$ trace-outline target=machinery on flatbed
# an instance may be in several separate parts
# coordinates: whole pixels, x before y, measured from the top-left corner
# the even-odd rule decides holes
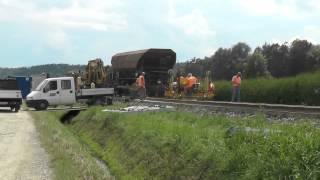
[[[87,64],[85,73],[81,76],[80,76],[84,86],[90,87],[91,83],[94,83],[96,87],[105,87],[106,85],[107,75],[103,62],[100,58],[98,58],[88,61],[88,64]]]
[[[188,77],[180,76],[180,74],[174,75],[173,71],[169,71],[169,85],[166,90],[165,93],[165,97],[169,98],[178,99],[183,99],[187,98],[187,99],[208,100],[212,100],[214,96],[215,90],[214,92],[215,88],[213,82],[210,77],[211,77],[211,72],[209,71],[206,72],[206,75],[204,79],[198,80],[198,81],[192,88],[188,88]]]
[[[34,109],[39,110],[46,110],[49,106],[68,105],[72,105],[79,101],[83,101],[90,105],[91,104],[101,104],[105,103],[110,104],[112,103],[112,98],[114,94],[114,88],[99,88],[85,89],[76,87],[76,80],[72,77],[60,77],[58,78],[51,78],[45,79],[42,83],[38,85],[38,87],[27,96],[27,100],[26,102],[28,107],[36,108]]]
[[[18,112],[20,109],[22,102],[22,98],[21,91],[18,86],[16,79],[0,79],[0,107],[10,107],[11,110],[15,110],[15,112]]]

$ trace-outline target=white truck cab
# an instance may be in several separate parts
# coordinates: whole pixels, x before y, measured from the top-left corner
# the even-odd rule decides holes
[[[60,77],[58,78],[50,78],[46,79],[39,84],[38,87],[27,96],[27,106],[32,107],[38,110],[45,110],[48,106],[67,105],[71,105],[77,102],[78,99],[94,100],[98,99],[102,101],[106,99],[106,96],[112,97],[114,93],[114,88],[108,88],[86,89],[80,89],[76,90],[74,78],[72,77]]]

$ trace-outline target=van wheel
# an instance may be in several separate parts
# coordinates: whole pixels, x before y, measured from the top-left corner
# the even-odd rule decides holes
[[[45,101],[41,101],[42,102],[39,102],[38,106],[34,109],[38,110],[46,110],[48,107],[48,103]]]

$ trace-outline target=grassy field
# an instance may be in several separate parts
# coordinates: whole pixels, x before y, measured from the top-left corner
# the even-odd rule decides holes
[[[98,164],[96,159],[92,156],[87,146],[81,143],[80,143],[79,139],[62,124],[61,124],[59,120],[63,113],[43,112],[32,112],[31,114],[35,120],[35,124],[38,131],[40,135],[40,140],[43,147],[44,147],[50,158],[50,167],[53,169],[54,179],[59,180],[69,180],[82,179],[86,180],[107,179],[114,179],[109,173]]]
[[[263,115],[249,118],[231,118],[223,116],[204,116],[183,112],[155,112],[128,114],[121,114],[101,112],[102,107],[96,107],[80,113],[68,127],[76,134],[94,151],[95,155],[104,160],[118,179],[320,179],[320,130],[309,122],[291,123],[267,122]]]
[[[248,102],[253,102],[290,104],[320,105],[320,71],[317,72],[299,75],[295,77],[284,78],[274,79],[266,79],[262,78],[256,79],[245,79],[244,77],[241,87],[241,101]],[[227,101],[231,100],[231,81],[221,81],[219,82],[215,82],[216,92],[215,100]]]

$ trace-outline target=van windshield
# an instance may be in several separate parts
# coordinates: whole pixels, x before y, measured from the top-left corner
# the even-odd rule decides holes
[[[43,81],[39,84],[35,90],[36,91],[41,91],[47,83],[48,81],[49,80],[45,80]]]

